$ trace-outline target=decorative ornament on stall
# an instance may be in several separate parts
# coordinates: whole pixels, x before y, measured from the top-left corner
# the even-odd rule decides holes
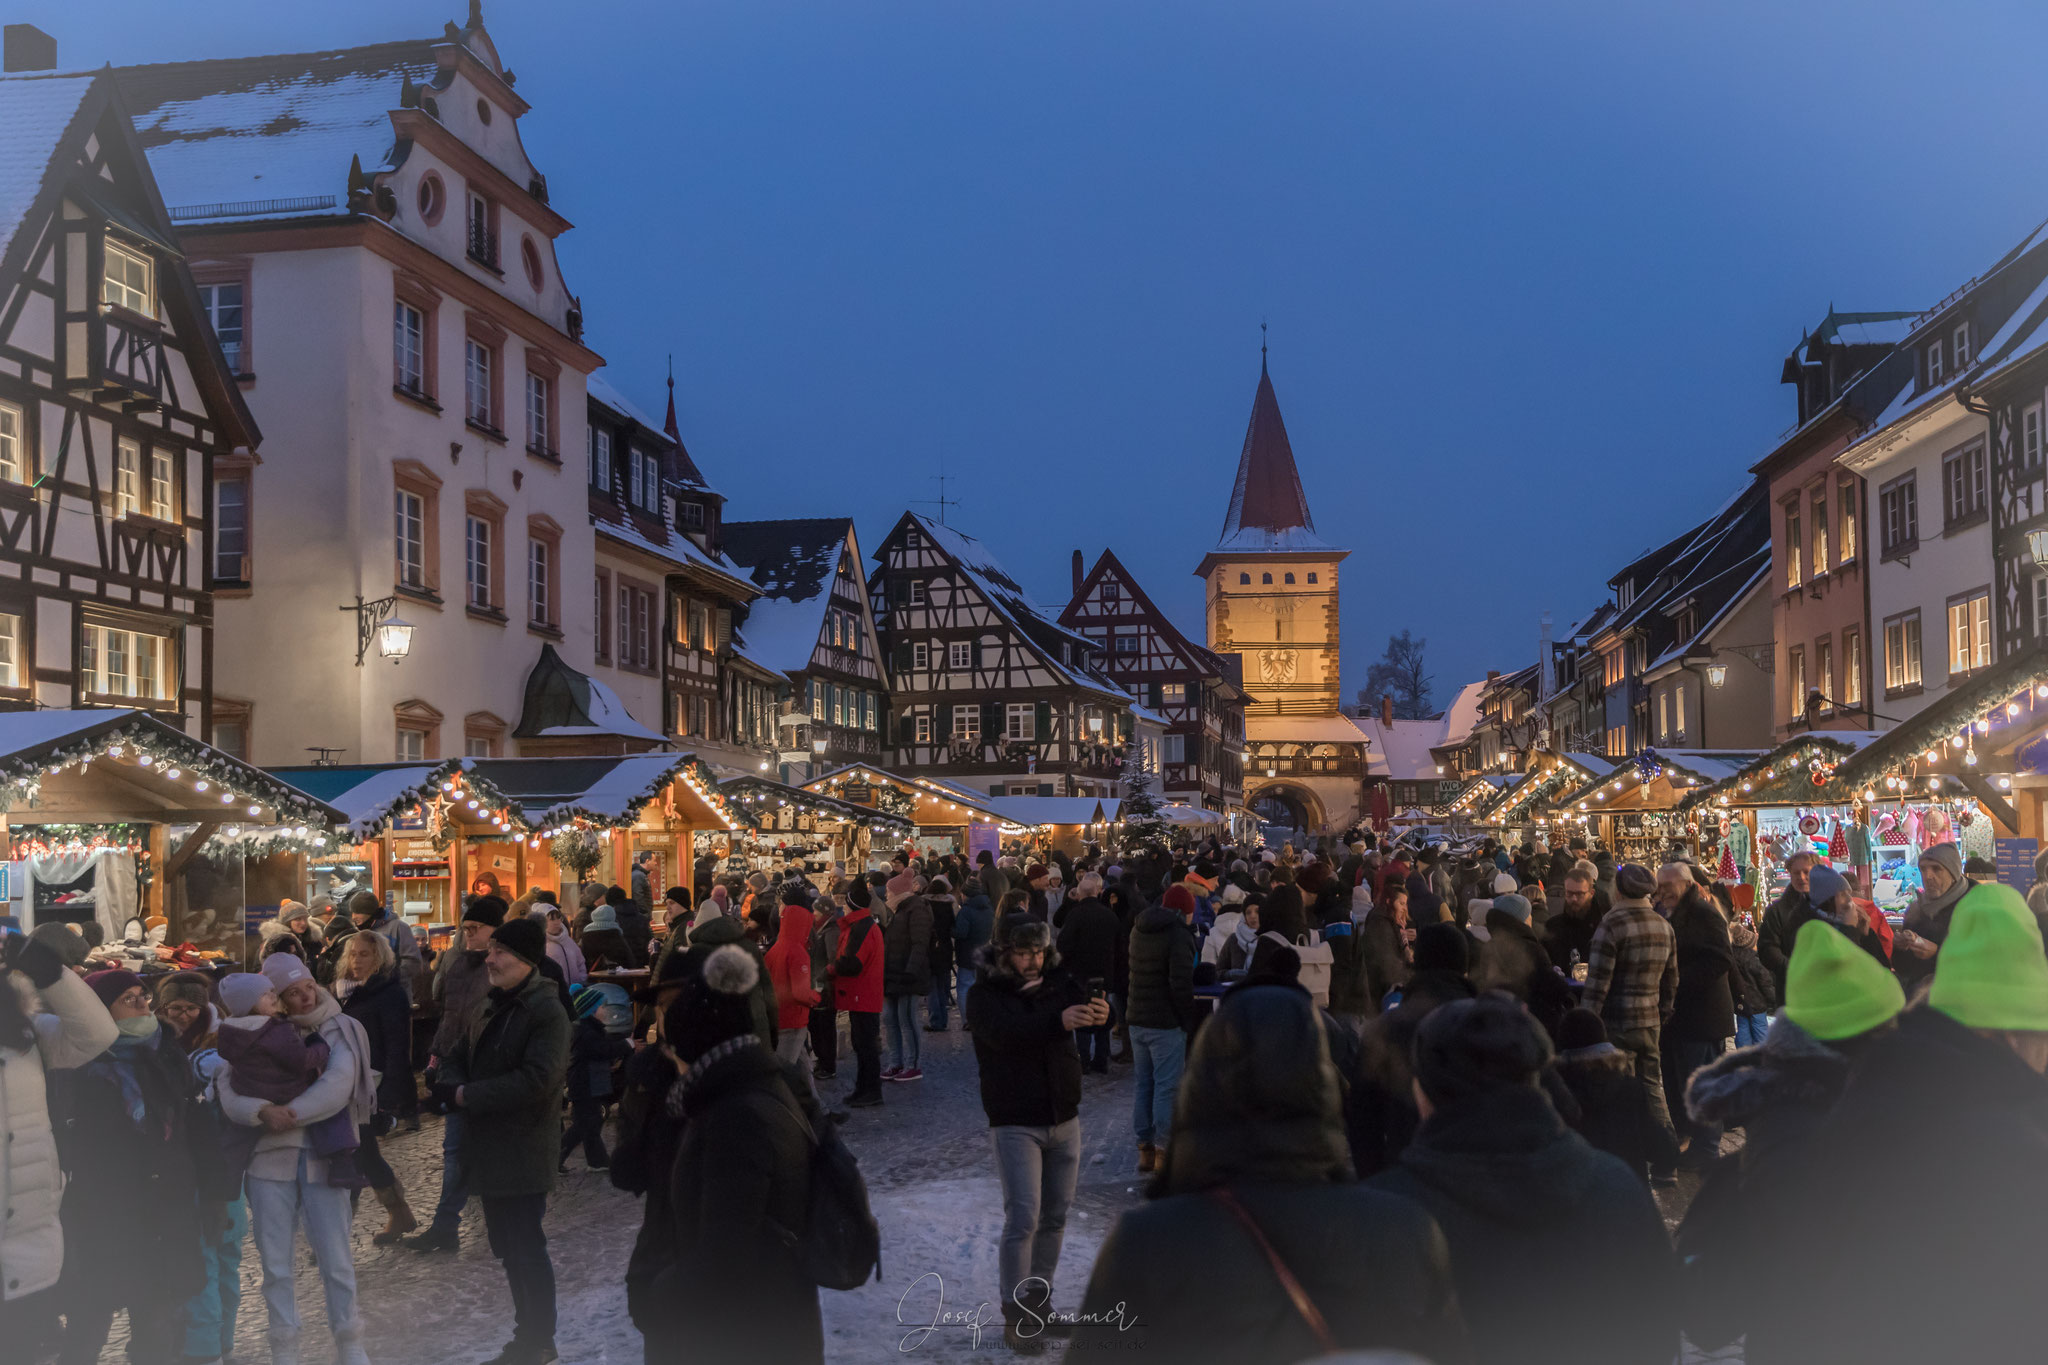
[[[1809,774],[1812,784],[1817,787],[1825,786],[1832,780],[1835,769],[1832,764],[1816,760],[1811,767]]]
[[[1663,773],[1665,764],[1653,748],[1645,747],[1636,756],[1635,761],[1640,781],[1648,783]]]

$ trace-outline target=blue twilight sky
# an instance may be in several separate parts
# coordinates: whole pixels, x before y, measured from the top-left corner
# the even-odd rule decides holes
[[[616,383],[652,408],[673,351],[685,440],[739,518],[853,514],[870,549],[945,461],[963,505],[951,519],[985,540],[1046,605],[1065,600],[1070,552],[1112,546],[1192,635],[1202,631],[1197,562],[1219,529],[1256,379],[1260,319],[1271,322],[1273,377],[1320,530],[1353,551],[1343,585],[1346,688],[1357,688],[1391,630],[1425,634],[1441,700],[1470,676],[1530,661],[1543,609],[1564,625],[1597,603],[1611,569],[1713,510],[1793,419],[1780,360],[1825,310],[1924,308],[1980,270],[2048,213],[2047,10],[2018,2],[1504,0],[1423,5],[1116,0],[739,0],[565,5],[489,0],[485,19],[533,108],[521,131],[568,218],[562,262]],[[280,5],[273,0],[48,0],[13,12],[54,32],[64,66],[309,50],[435,33],[465,2]]]

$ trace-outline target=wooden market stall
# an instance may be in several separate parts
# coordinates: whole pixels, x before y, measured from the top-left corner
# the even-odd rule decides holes
[[[1688,796],[1731,777],[1761,756],[1756,750],[1646,750],[1638,756],[1610,764],[1605,770],[1561,793],[1556,804],[1567,823],[1581,824],[1600,839],[1618,862],[1659,863],[1675,849],[1710,866],[1718,857],[1723,836],[1715,821],[1701,819],[1684,808]]]
[[[764,778],[742,775],[719,783],[739,828],[729,836],[707,840],[723,871],[740,874],[798,865],[824,889],[836,868],[854,872],[870,866],[875,849],[914,836],[916,827],[907,815]]]
[[[1037,833],[1036,827],[1015,822],[998,810],[995,798],[937,780],[907,777],[870,765],[851,765],[822,774],[803,785],[804,789],[906,817],[916,827],[907,844],[926,852],[961,852],[972,858],[979,850],[999,851],[1003,840],[1028,839]]]
[[[283,895],[250,888],[283,849],[317,848],[333,838],[341,813],[308,793],[186,735],[151,713],[126,708],[0,712],[0,899],[24,931],[51,921],[94,926],[107,941],[142,938],[239,961],[255,921],[273,916]]]
[[[1555,835],[1566,822],[1556,818],[1562,794],[1592,780],[1610,766],[1609,761],[1588,755],[1537,750],[1531,754],[1527,769],[1514,782],[1495,788],[1473,787],[1453,801],[1454,811],[1463,800],[1475,824],[1505,831],[1543,832],[1550,843],[1562,843]]]
[[[464,757],[435,763],[320,766],[273,770],[280,777],[322,793],[347,822],[343,845],[327,856],[307,858],[303,882],[309,902],[324,897],[339,904],[356,891],[370,888],[405,921],[430,931],[451,932],[465,895],[486,891],[511,900],[531,889],[547,889],[572,906],[580,881],[630,886],[632,860],[642,852],[654,853],[653,885],[689,884],[693,835],[701,831],[731,832],[737,823],[710,770],[691,755],[647,753],[618,756],[489,759]]]

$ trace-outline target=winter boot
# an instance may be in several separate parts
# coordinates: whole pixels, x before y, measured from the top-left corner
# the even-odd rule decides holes
[[[1159,1153],[1157,1148],[1149,1143],[1140,1144],[1138,1168],[1140,1173],[1148,1173],[1155,1172],[1159,1166]]]
[[[373,1189],[374,1194],[388,1214],[387,1226],[373,1236],[373,1244],[380,1246],[389,1245],[417,1229],[418,1223],[408,1205],[402,1186],[395,1177],[391,1186]]]

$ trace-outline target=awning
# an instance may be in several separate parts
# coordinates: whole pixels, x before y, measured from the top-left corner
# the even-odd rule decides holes
[[[1845,789],[1871,785],[1880,797],[1887,794],[1882,784],[1887,777],[1913,779],[1925,793],[1928,778],[1937,777],[1952,796],[1956,788],[1980,780],[1979,771],[2010,771],[2010,765],[1985,762],[2037,737],[2048,724],[2048,652],[2035,648],[1983,670],[1892,729],[1875,736],[1841,764],[1837,776]]]
[[[341,813],[318,797],[181,732],[150,713],[132,709],[53,709],[0,713],[0,808],[12,824],[143,822],[169,824],[251,823],[302,826],[319,833],[342,822]]]
[[[730,807],[741,821],[760,828],[762,815],[786,806],[809,812],[814,815],[868,824],[872,827],[907,834],[915,828],[911,820],[904,816],[797,787],[754,776],[740,776],[724,780],[719,785]]]
[[[1586,814],[1612,810],[1664,810],[1682,808],[1690,793],[1729,780],[1765,756],[1758,750],[1647,750],[1639,757],[1624,759],[1562,796],[1557,804],[1574,810],[1586,802]]]
[[[1709,802],[1719,806],[1763,807],[1837,804],[1850,799],[1850,787],[1835,774],[1835,766],[1883,736],[1878,732],[1828,731],[1797,736],[1760,755],[1722,779],[1688,791],[1677,807],[1681,812]]]
[[[1007,820],[1007,816],[995,807],[996,798],[940,780],[908,777],[868,764],[853,764],[829,771],[801,785],[804,789],[868,804],[867,796],[874,795],[876,802],[886,799],[899,803],[899,811],[920,828],[962,827],[972,823]],[[870,788],[895,794],[884,799]]]

